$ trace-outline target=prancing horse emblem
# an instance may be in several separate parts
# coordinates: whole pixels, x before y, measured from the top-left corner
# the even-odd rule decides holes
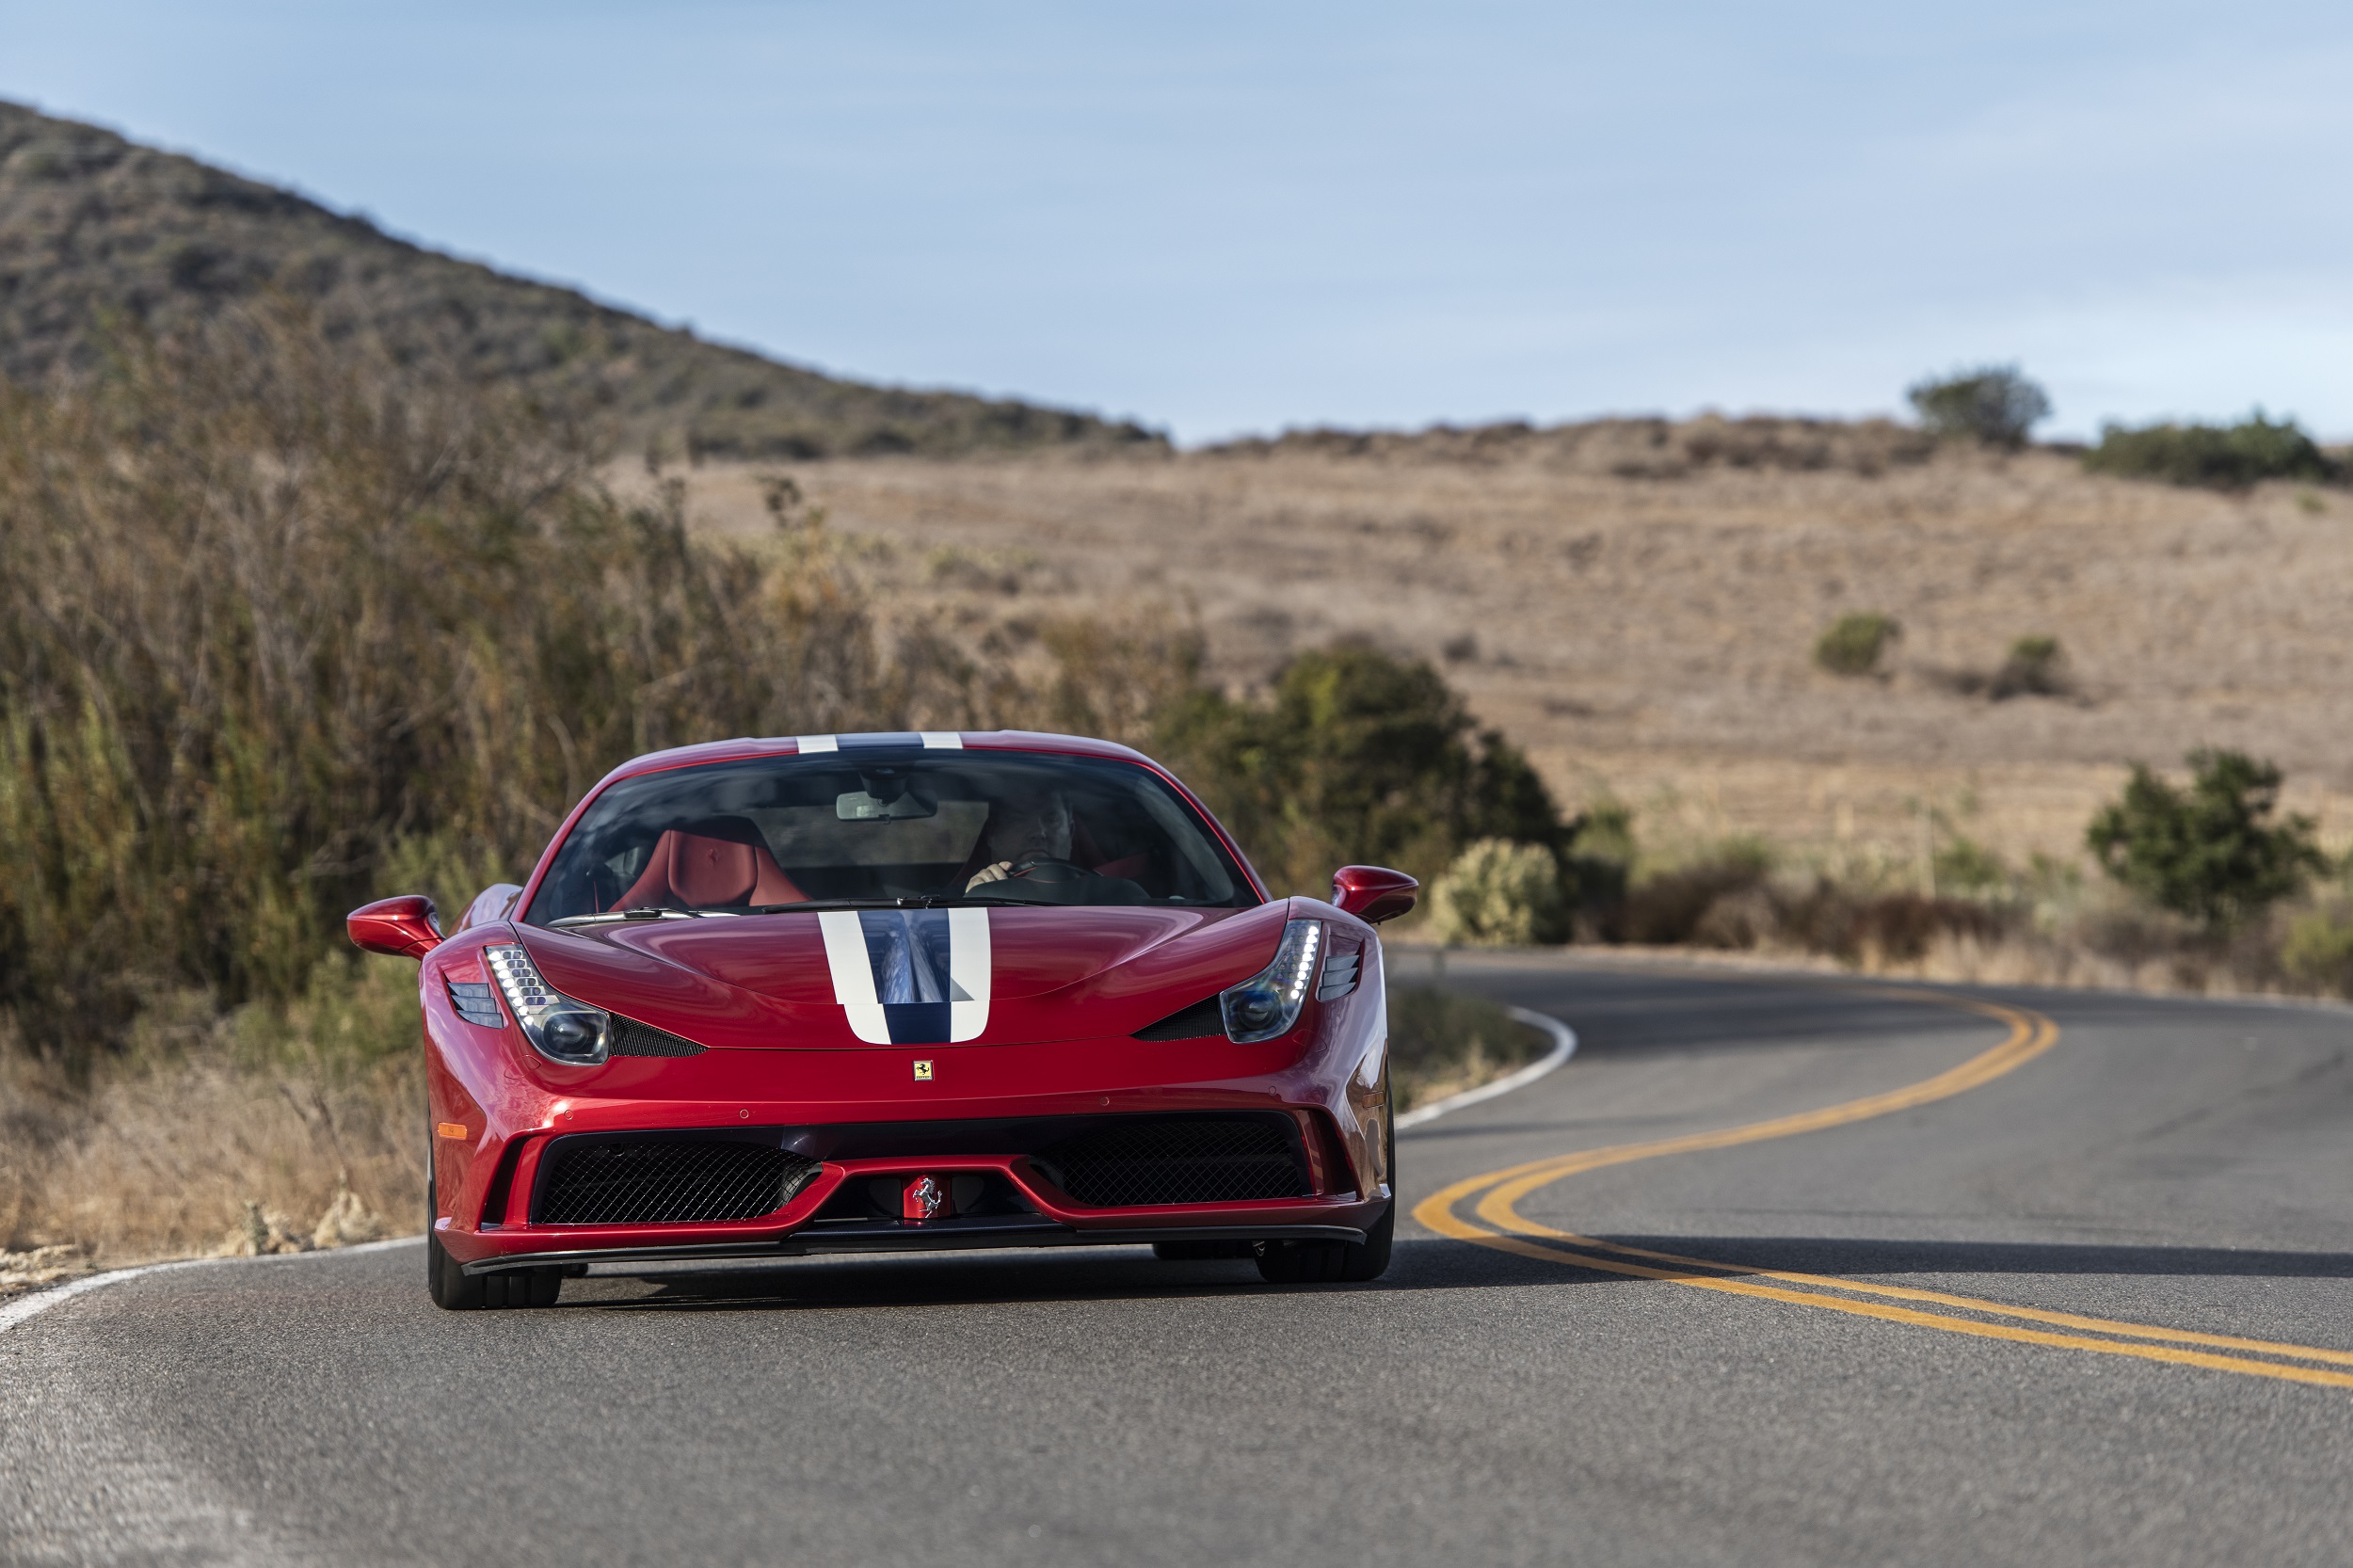
[[[931,1059],[916,1060],[913,1064],[914,1079],[918,1081],[932,1081],[934,1078],[934,1064]]]

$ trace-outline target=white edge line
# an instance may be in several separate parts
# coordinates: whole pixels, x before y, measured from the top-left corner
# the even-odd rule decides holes
[[[240,1263],[275,1263],[293,1259],[356,1256],[420,1243],[425,1239],[420,1235],[338,1247],[318,1248],[299,1253],[184,1259],[126,1268],[84,1276],[0,1304],[0,1332],[7,1331],[78,1295],[147,1275],[209,1266]]]
[[[1506,1012],[1518,1022],[1549,1033],[1555,1046],[1547,1056],[1496,1081],[1443,1098],[1397,1117],[1394,1125],[1398,1131],[1404,1131],[1459,1109],[1520,1089],[1546,1076],[1569,1062],[1577,1049],[1577,1037],[1569,1025],[1550,1016],[1517,1007],[1506,1007]]]

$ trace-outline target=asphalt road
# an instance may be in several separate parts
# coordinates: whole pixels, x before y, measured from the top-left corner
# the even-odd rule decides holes
[[[1392,1274],[1372,1287],[1268,1288],[1245,1264],[1161,1265],[1141,1251],[788,1262],[752,1272],[570,1282],[554,1310],[453,1316],[426,1304],[414,1248],[158,1273],[74,1299],[0,1336],[0,1558],[8,1562],[958,1563],[2329,1563],[2353,1562],[2353,1014],[2057,994],[1982,997],[2056,1022],[1827,981],[1458,959],[1457,982],[1569,1019],[1584,1045],[1563,1071],[1401,1139],[1407,1197],[1457,1236],[1403,1226]],[[1838,1124],[1664,1153],[1658,1144],[1857,1101]],[[1597,1148],[1558,1177],[1504,1202],[1485,1173]]]

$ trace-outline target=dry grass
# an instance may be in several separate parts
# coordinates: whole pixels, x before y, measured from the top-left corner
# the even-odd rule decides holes
[[[0,1048],[0,1293],[63,1271],[223,1252],[306,1250],[412,1231],[422,1211],[424,1067],[414,1046],[413,969],[387,964],[360,970],[347,984],[280,1016],[251,1010],[223,1019],[199,996],[152,1008],[128,1053],[97,1057],[87,1080],[10,1046]]]
[[[1143,604],[1186,605],[1207,632],[1212,674],[1236,686],[1259,681],[1285,654],[1349,632],[1440,661],[1487,721],[1505,728],[1573,803],[1609,793],[1644,809],[1645,825],[1888,857],[1917,855],[1924,807],[2009,856],[2076,855],[2084,823],[2133,758],[2169,766],[2196,744],[2234,746],[2277,759],[2289,772],[2287,808],[2317,813],[2332,848],[2353,840],[2353,688],[2335,678],[2353,656],[2341,584],[2353,578],[2353,497],[2281,484],[2233,496],[2090,476],[2063,454],[1902,449],[1730,461],[1705,449],[1705,427],[1625,425],[1588,441],[1290,443],[1264,451],[1138,457],[833,461],[791,471],[837,532],[863,541],[865,570],[919,616],[977,631],[1074,611],[1116,618]],[[1812,667],[1813,640],[1840,612],[1891,613],[1906,629],[1887,680],[1840,680]],[[1993,701],[1955,688],[1996,669],[2014,638],[2038,632],[2061,639],[2078,695]],[[745,538],[766,528],[755,469],[709,465],[690,474],[690,507],[701,530]],[[1669,457],[1646,466],[1626,456],[1660,427]]]

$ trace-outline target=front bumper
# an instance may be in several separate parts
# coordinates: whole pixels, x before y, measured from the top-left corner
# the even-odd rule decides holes
[[[895,1252],[1112,1244],[1198,1240],[1316,1240],[1361,1241],[1391,1200],[1386,1184],[1363,1192],[1328,1117],[1314,1108],[1266,1109],[1220,1107],[924,1124],[854,1124],[810,1127],[640,1128],[523,1137],[513,1141],[486,1196],[482,1224],[466,1228],[454,1217],[436,1222],[444,1247],[470,1273],[586,1263],[794,1256],[817,1253]],[[719,1135],[794,1151],[806,1173],[782,1207],[749,1219],[549,1224],[551,1171],[560,1173],[566,1145],[599,1145],[616,1139],[696,1139]],[[1176,1202],[1081,1202],[1065,1188],[1086,1189],[1057,1153],[1089,1138],[1241,1120],[1287,1130],[1297,1189],[1287,1195]],[[965,1212],[920,1221],[897,1217],[875,1197],[925,1175],[980,1196]]]

